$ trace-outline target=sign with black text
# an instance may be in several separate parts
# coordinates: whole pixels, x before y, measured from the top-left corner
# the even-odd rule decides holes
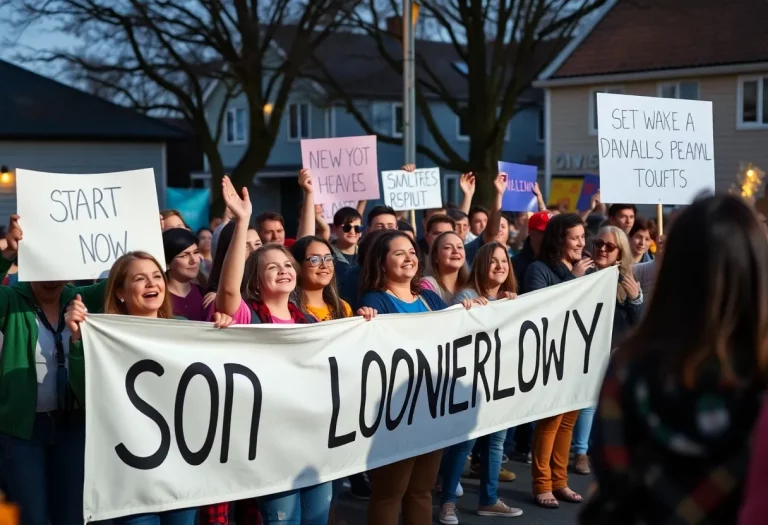
[[[381,175],[385,203],[397,211],[442,208],[442,196],[440,174],[439,168],[427,168],[425,169],[417,169],[412,172],[401,170],[383,171]]]
[[[19,281],[62,281],[96,279],[111,267],[117,258],[130,251],[142,250],[152,254],[163,266],[164,258],[154,174],[153,169],[101,174],[59,174],[16,169],[17,208],[24,237],[19,247]]]
[[[595,405],[609,358],[618,271],[615,267],[511,300],[498,300],[486,306],[406,315],[381,315],[369,322],[357,317],[306,325],[247,325],[214,330],[211,324],[121,316],[91,315],[83,325],[87,390],[84,513],[87,522],[244,499],[309,486],[365,471],[531,421]]]
[[[688,204],[700,193],[706,191],[715,192],[715,178],[712,102],[597,93],[597,102],[600,167],[600,189],[602,202],[646,204]]]

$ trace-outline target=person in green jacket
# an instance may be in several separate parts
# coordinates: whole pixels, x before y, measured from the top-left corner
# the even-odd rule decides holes
[[[23,282],[10,286],[0,286],[0,331],[2,335],[0,354],[0,482],[9,500],[17,504],[21,512],[22,525],[82,525],[85,430],[84,399],[78,394],[83,392],[84,367],[82,357],[70,353],[70,332],[65,321],[65,308],[78,294],[90,312],[99,312],[103,310],[106,282],[88,286],[76,287],[62,281],[50,282]],[[5,274],[12,264],[23,236],[18,215],[11,217],[6,239],[8,246],[0,258],[0,275]],[[51,263],[56,264],[53,252]]]

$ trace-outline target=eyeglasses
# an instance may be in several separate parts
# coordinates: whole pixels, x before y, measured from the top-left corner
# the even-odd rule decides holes
[[[361,233],[362,231],[362,226],[360,225],[344,224],[342,227],[343,232],[348,233],[353,230],[354,230],[355,233]]]
[[[317,267],[323,264],[327,266],[332,266],[334,263],[334,256],[330,254],[323,256],[311,256],[305,259],[309,263],[311,267]]]
[[[610,242],[606,242],[600,239],[594,241],[594,245],[595,251],[605,248],[607,253],[611,253],[617,249],[617,245]]]

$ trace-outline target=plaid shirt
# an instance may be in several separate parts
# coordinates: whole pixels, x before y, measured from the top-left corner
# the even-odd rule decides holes
[[[660,380],[653,363],[618,363],[614,359],[605,378],[592,431],[592,458],[598,481],[598,492],[585,508],[579,521],[583,525],[724,525],[736,523],[749,457],[749,440],[760,405],[760,392],[756,389],[731,389],[720,384],[688,391],[670,381]]]

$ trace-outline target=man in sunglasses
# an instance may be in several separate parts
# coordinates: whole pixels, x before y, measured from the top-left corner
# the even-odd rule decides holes
[[[362,233],[362,218],[360,214],[356,209],[349,207],[345,207],[338,210],[334,215],[333,226],[336,239],[333,244],[334,252],[336,264],[357,265],[358,244]]]

